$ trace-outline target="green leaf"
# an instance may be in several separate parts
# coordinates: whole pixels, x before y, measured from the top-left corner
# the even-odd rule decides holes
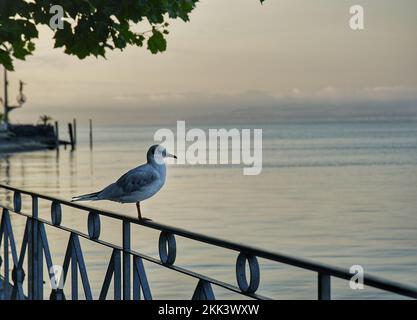
[[[13,56],[19,59],[24,60],[26,56],[30,54],[30,50],[29,52],[25,47],[24,48],[25,44],[23,41],[18,41],[13,44],[12,47]]]
[[[154,29],[153,34],[148,40],[148,48],[152,53],[153,54],[157,54],[158,52],[162,52],[166,50],[167,46],[167,44],[166,40],[161,32],[155,30]]]
[[[9,52],[8,52],[4,50],[0,49],[0,64],[4,66],[7,70],[12,71],[14,70],[14,65],[13,67],[12,59]]]
[[[36,51],[35,50],[35,43],[33,42],[28,42],[28,43],[27,47],[30,52]]]

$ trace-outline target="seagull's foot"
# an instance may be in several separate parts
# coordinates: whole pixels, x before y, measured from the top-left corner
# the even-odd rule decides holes
[[[146,221],[152,221],[152,220],[148,218],[142,217],[141,213],[140,202],[137,202],[136,204],[138,216],[138,220],[141,221],[145,222]]]

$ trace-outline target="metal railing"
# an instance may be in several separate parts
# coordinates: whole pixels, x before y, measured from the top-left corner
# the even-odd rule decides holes
[[[348,270],[291,256],[268,251],[149,221],[140,221],[131,217],[78,204],[61,199],[0,184],[0,188],[13,193],[13,208],[9,208],[0,201],[2,212],[0,231],[0,247],[3,240],[4,248],[2,263],[4,272],[3,279],[4,287],[2,291],[3,299],[43,299],[43,264],[45,259],[49,272],[50,281],[56,281],[55,274],[50,271],[54,267],[44,224],[66,231],[70,234],[63,264],[63,286],[65,286],[68,272],[71,264],[71,299],[78,299],[78,272],[79,272],[86,299],[93,299],[92,292],[79,239],[81,237],[112,249],[112,253],[98,299],[106,299],[112,278],[114,287],[114,299],[152,299],[151,291],[147,278],[143,262],[144,260],[194,278],[198,280],[192,299],[203,300],[215,299],[212,286],[218,286],[235,293],[256,299],[271,299],[257,293],[260,281],[260,271],[258,257],[317,273],[317,298],[321,300],[331,299],[331,277],[349,280],[353,277]],[[176,265],[176,236],[182,237],[237,252],[236,271],[237,286],[201,274]],[[161,231],[159,239],[159,260],[131,249],[131,225],[139,225]],[[396,283],[369,275],[364,275],[364,285],[411,298],[417,298],[417,289],[403,284]],[[62,217],[62,205],[88,212],[88,234],[61,225]],[[122,246],[100,240],[100,217],[108,217],[120,221],[122,228]],[[26,224],[19,256],[18,254],[10,218],[10,212],[26,217]],[[39,199],[50,201],[51,217],[50,222],[38,216]],[[31,196],[32,208],[31,213],[22,212],[22,195]],[[61,286],[51,289],[50,299],[66,299]],[[27,249],[28,295],[24,296],[23,283],[25,275],[23,267]],[[246,264],[249,265],[249,278],[246,272]],[[10,275],[14,284],[9,286]]]

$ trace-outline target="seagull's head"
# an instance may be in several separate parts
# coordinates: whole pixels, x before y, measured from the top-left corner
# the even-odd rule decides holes
[[[149,148],[149,149],[147,153],[147,162],[150,163],[164,164],[164,159],[170,157],[176,159],[178,158],[175,155],[168,153],[165,147],[161,145],[154,145]]]

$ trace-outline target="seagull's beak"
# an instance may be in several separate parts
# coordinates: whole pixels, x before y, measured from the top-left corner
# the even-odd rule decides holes
[[[172,154],[168,153],[167,152],[166,157],[170,157],[176,159],[177,159],[177,156],[176,156]]]

